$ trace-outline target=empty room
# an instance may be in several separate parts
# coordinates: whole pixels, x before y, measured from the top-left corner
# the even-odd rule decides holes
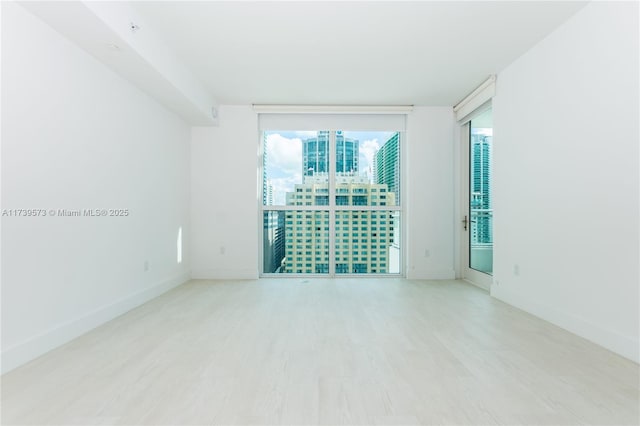
[[[1,424],[19,425],[640,425],[640,2],[625,1],[1,1],[1,17]]]

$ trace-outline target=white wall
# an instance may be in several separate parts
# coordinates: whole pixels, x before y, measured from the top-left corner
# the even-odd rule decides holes
[[[182,263],[177,263],[177,236],[179,227],[183,227],[184,245],[188,249],[189,221],[189,126],[15,3],[2,2],[2,209],[129,209],[129,217],[2,217],[2,370],[7,371],[142,303],[189,278],[189,252],[184,250]],[[149,271],[144,270],[145,261],[149,262]]]
[[[258,256],[259,238],[258,199],[261,188],[258,171],[259,163],[258,157],[259,139],[257,116],[251,106],[234,106],[222,105],[219,113],[220,127],[196,127],[192,129],[191,168],[192,191],[191,196],[192,252],[192,278],[215,279],[253,279],[258,277],[259,269]]]
[[[415,107],[413,112],[408,116],[407,127],[406,164],[407,172],[405,182],[407,186],[406,208],[408,240],[407,248],[406,277],[412,279],[451,279],[455,277],[454,258],[454,159],[454,115],[451,107]]]
[[[261,186],[259,170],[259,139],[257,116],[250,106],[223,106],[220,110],[220,128],[201,127],[192,129],[192,193],[191,197],[192,249],[192,270],[194,278],[228,278],[251,279],[259,275],[259,235],[261,223],[258,215],[261,198]],[[408,255],[405,260],[407,277],[417,279],[454,278],[453,251],[453,113],[450,107],[418,107],[408,117],[406,168],[407,206],[406,222],[409,239],[407,243]]]
[[[638,362],[639,213],[638,46],[638,4],[634,2],[620,3],[595,2],[588,5],[569,21],[499,74],[494,102],[495,146],[495,273],[492,295],[541,317]]]

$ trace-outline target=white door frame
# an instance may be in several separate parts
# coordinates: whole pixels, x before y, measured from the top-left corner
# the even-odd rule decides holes
[[[469,256],[470,246],[469,242],[470,230],[469,185],[470,185],[469,170],[470,134],[471,119],[491,107],[491,103],[489,102],[476,110],[466,122],[460,123],[459,127],[460,165],[459,171],[460,181],[460,195],[458,216],[455,221],[459,231],[459,257],[460,261],[459,265],[461,278],[477,286],[489,291],[493,281],[493,276],[476,270],[469,267]],[[464,222],[466,216],[466,230]]]

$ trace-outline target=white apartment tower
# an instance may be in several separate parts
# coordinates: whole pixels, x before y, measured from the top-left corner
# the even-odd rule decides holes
[[[335,241],[336,273],[389,273],[389,250],[393,242],[394,230],[393,211],[379,210],[339,210],[339,206],[395,206],[395,194],[389,192],[386,184],[371,184],[367,177],[346,173],[336,175],[336,196]],[[287,210],[285,220],[285,243],[286,247],[284,273],[329,273],[329,211],[319,211]],[[296,184],[293,192],[287,193],[287,206],[316,206],[329,204],[328,177],[326,173],[305,176],[303,184]]]

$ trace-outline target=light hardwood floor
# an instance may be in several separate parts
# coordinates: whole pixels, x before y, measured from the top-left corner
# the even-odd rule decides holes
[[[2,377],[2,424],[384,424],[639,424],[639,365],[494,299],[478,288],[456,281],[410,281],[402,279],[269,279],[257,281],[192,281],[120,317]]]

